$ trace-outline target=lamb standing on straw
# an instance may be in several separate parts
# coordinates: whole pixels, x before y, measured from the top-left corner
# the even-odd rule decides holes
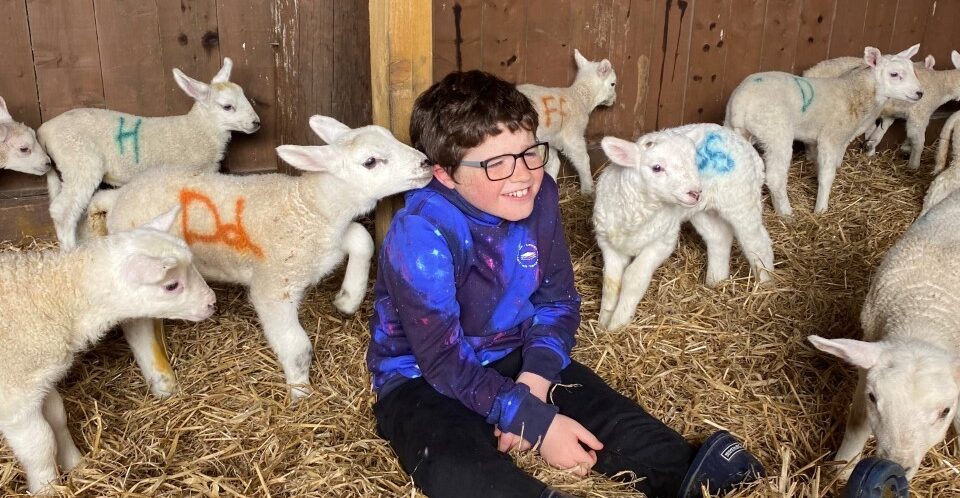
[[[913,476],[927,451],[943,439],[952,420],[954,430],[960,433],[960,418],[957,414],[960,391],[960,220],[960,193],[953,193],[915,221],[901,238],[886,254],[872,281],[861,316],[865,340],[827,339],[813,335],[808,338],[814,346],[859,368],[859,379],[848,418],[843,440],[835,459],[850,462],[843,473],[847,476],[858,459],[870,434],[876,435],[878,456],[894,461],[906,469],[908,478]]]
[[[784,72],[764,72],[750,75],[739,84],[728,101],[725,124],[747,137],[755,138],[764,148],[766,179],[776,213],[784,218],[792,215],[786,185],[794,141],[804,141],[810,154],[817,158],[818,178],[818,192],[814,211],[819,214],[826,211],[831,188],[837,171],[849,143],[878,117],[886,101],[891,98],[918,101],[923,94],[909,58],[916,54],[919,44],[896,55],[882,55],[876,48],[866,47],[863,60],[867,68],[836,78],[804,78]]]
[[[763,163],[754,148],[742,137],[731,130],[714,124],[696,124],[643,135],[636,143],[606,136],[600,144],[613,163],[599,177],[593,219],[598,243],[604,261],[600,322],[603,328],[615,329],[629,323],[650,282],[653,273],[675,249],[682,223],[689,220],[706,242],[708,254],[706,285],[713,287],[729,276],[729,261],[733,238],[737,239],[759,281],[768,281],[773,267],[772,244],[762,221],[762,205]]]
[[[137,225],[171,203],[183,206],[178,232],[192,246],[200,272],[209,280],[241,284],[249,287],[249,297],[261,321],[269,345],[278,356],[294,401],[309,394],[309,371],[313,357],[311,340],[300,324],[297,312],[304,293],[348,257],[344,282],[333,304],[344,314],[354,314],[360,306],[366,291],[374,245],[369,232],[353,219],[372,210],[378,199],[427,184],[433,175],[423,154],[397,141],[386,129],[375,125],[352,129],[330,117],[312,116],[310,126],[329,146],[281,146],[276,149],[281,158],[304,173],[298,177],[282,174],[239,176],[161,168],[145,172],[122,188],[97,193],[88,212],[92,220],[105,211],[107,227],[110,232]],[[176,391],[176,378],[164,361],[158,367],[155,351],[161,350],[149,319],[124,323],[124,333],[155,395],[164,397]]]
[[[598,106],[611,106],[616,100],[616,75],[608,59],[598,62],[588,61],[575,48],[574,55],[578,70],[573,85],[565,88],[551,88],[528,84],[517,85],[517,89],[529,98],[538,114],[539,122],[537,133],[538,139],[549,142],[552,149],[544,169],[556,180],[561,166],[558,150],[568,157],[579,176],[582,193],[592,194],[594,189],[590,162],[585,136],[590,113]]]
[[[145,118],[109,110],[89,108],[70,110],[43,124],[38,131],[40,141],[56,163],[57,169],[47,174],[51,215],[62,248],[69,249],[75,247],[77,225],[92,196],[102,181],[116,187],[125,184],[138,173],[154,167],[177,165],[215,171],[225,152],[233,130],[251,134],[259,129],[260,121],[240,86],[229,81],[233,62],[226,57],[221,68],[208,85],[184,75],[178,68],[173,70],[174,78],[181,89],[196,101],[188,114],[180,116]]]
[[[191,254],[184,241],[166,233],[178,213],[174,210],[147,223],[140,228],[89,241],[73,251],[49,251],[37,253],[0,253],[0,306],[5,312],[0,324],[0,429],[26,472],[29,492],[36,494],[55,494],[50,485],[56,481],[58,463],[65,473],[75,467],[82,458],[67,429],[66,414],[55,385],[64,377],[77,353],[97,342],[115,325],[125,319],[148,316],[196,321],[206,319],[213,311],[215,296],[191,263]]]

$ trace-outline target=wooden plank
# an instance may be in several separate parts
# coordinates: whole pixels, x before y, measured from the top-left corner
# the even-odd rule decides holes
[[[483,11],[482,0],[433,1],[433,24],[432,28],[434,36],[434,81],[441,79],[448,73],[457,70],[481,69],[483,57],[483,41],[482,37],[483,19]]]
[[[955,49],[960,50],[960,44],[956,32],[956,24],[960,16],[960,2],[946,2],[941,0],[933,2],[930,16],[927,22],[922,44],[922,54],[932,53],[937,60],[937,66],[941,69],[952,68],[950,61],[950,51]]]
[[[280,37],[277,31],[275,6],[270,2],[262,2],[254,0],[218,0],[217,11],[221,55],[231,57],[234,62],[231,80],[244,88],[245,94],[251,101],[261,120],[261,129],[252,136],[234,132],[229,149],[228,169],[232,172],[243,172],[276,170],[280,164],[275,152],[280,118],[277,103],[276,61],[275,50],[281,50]]]
[[[409,121],[414,99],[431,85],[433,77],[432,54],[433,32],[428,27],[432,25],[432,9],[429,0],[369,0],[370,20],[371,85],[374,123],[389,128],[400,141],[409,143]],[[376,240],[378,244],[382,241],[394,212],[401,202],[398,196],[380,202],[375,215]]]
[[[49,0],[30,0],[27,5],[36,72],[38,92],[42,120],[46,121],[67,110],[79,107],[101,107],[105,105],[93,1],[60,2]]]
[[[683,109],[683,123],[710,122],[722,122],[725,110],[725,104],[722,100],[722,90],[724,66],[728,48],[721,35],[726,25],[730,23],[730,8],[733,0],[724,0],[713,2],[698,2],[694,11],[690,48],[689,71]]]
[[[40,125],[41,121],[33,59],[32,55],[26,5],[23,0],[0,0],[0,47],[3,47],[3,69],[0,73],[0,97],[3,97],[11,114],[15,120],[36,128]]]
[[[522,74],[523,65],[521,60],[522,50],[525,44],[525,25],[527,14],[526,3],[507,0],[488,0],[482,3],[482,22],[481,34],[483,41],[482,65],[483,69],[508,81],[518,83]]]
[[[369,12],[366,0],[345,0],[336,3],[334,11],[334,37],[331,58],[334,77],[331,87],[332,91],[330,114],[351,127],[355,127],[372,124],[370,61]]]
[[[653,129],[652,125],[648,127],[647,113],[651,81],[651,63],[655,45],[655,36],[656,28],[648,22],[654,15],[657,4],[656,0],[646,0],[639,2],[634,2],[629,24],[630,28],[628,34],[632,34],[628,41],[628,49],[627,60],[623,66],[615,68],[618,72],[618,102],[626,108],[630,118],[630,126],[623,136],[631,139]]]
[[[794,73],[800,73],[821,61],[827,58],[836,5],[836,0],[804,0],[800,15],[796,49],[793,68]]]
[[[0,240],[18,241],[26,237],[31,237],[48,240],[56,240],[53,224],[49,215],[48,200],[46,194],[41,195],[0,200]]]
[[[895,20],[899,0],[869,0],[864,16],[862,44],[876,47],[884,54],[892,52],[890,41],[893,33]],[[903,49],[892,50],[898,52]],[[921,55],[917,60],[923,59]]]
[[[691,31],[694,5],[684,1],[658,0],[654,23],[658,28],[655,37],[656,42],[651,77],[656,77],[656,83],[651,83],[650,97],[646,109],[655,130],[679,125],[682,119],[681,115],[687,76],[687,63],[689,56]]]
[[[932,0],[916,0],[908,1],[904,0],[898,3],[895,23],[891,36],[890,47],[891,51],[901,51],[923,40],[924,34],[930,13]],[[918,60],[922,60],[930,52],[929,47],[922,45],[919,55]],[[945,63],[950,64],[948,59]],[[953,67],[949,65],[942,67]]]
[[[178,0],[157,0],[164,93],[166,115],[177,115],[187,113],[195,102],[181,90],[173,78],[172,69],[177,68],[193,78],[209,82],[222,65],[217,24],[216,0],[193,0],[189,2]]]
[[[799,26],[798,20],[800,15],[802,4],[793,0],[768,0],[761,43],[761,69],[765,71],[778,71],[793,72],[793,66],[796,50]]]
[[[844,56],[854,56],[859,57],[863,56],[865,45],[863,30],[867,4],[869,0],[843,0],[842,5],[837,5],[828,54],[828,58],[832,58]]]
[[[276,83],[276,106],[273,111],[277,121],[276,140],[278,144],[317,144],[322,142],[309,129],[308,122],[309,116],[314,113],[329,114],[330,84],[333,76],[325,57],[331,48],[333,35],[332,2],[312,2],[301,4],[295,0],[275,1],[275,28],[281,46],[275,51]],[[279,170],[292,173],[294,169],[280,161]]]
[[[763,28],[767,0],[736,0],[731,6],[730,22],[723,33],[727,50],[727,54],[723,79],[723,95],[721,101],[725,104],[733,90],[740,84],[745,77],[760,70],[761,52],[761,45],[756,38],[756,33],[761,33]]]
[[[165,99],[157,97],[158,89],[163,89],[166,79],[162,67],[157,5],[152,2],[129,2],[121,0],[96,0],[94,3],[103,82],[104,101],[107,108],[142,116],[161,116],[166,114]]]
[[[572,84],[574,68],[572,64],[574,47],[571,46],[572,26],[570,0],[527,0],[526,34],[521,59],[523,70],[519,82],[552,87],[563,87]]]

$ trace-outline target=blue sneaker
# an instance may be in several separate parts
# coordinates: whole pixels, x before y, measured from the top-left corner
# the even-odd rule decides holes
[[[897,463],[875,457],[871,457],[862,460],[857,464],[852,472],[842,496],[846,498],[909,498],[909,485],[905,475],[905,470]]]
[[[709,437],[699,449],[680,487],[678,498],[701,498],[701,485],[705,485],[711,494],[729,491],[738,485],[755,481],[765,476],[764,468],[756,458],[746,450],[742,444],[726,431],[718,431]]]

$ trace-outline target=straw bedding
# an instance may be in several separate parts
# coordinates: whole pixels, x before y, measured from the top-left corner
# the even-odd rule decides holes
[[[675,253],[658,271],[633,323],[622,331],[607,332],[596,329],[602,262],[591,231],[589,198],[579,197],[575,182],[563,182],[562,208],[573,255],[578,289],[583,297],[583,319],[573,357],[598,371],[615,388],[637,400],[692,441],[700,441],[717,428],[726,428],[742,439],[767,467],[770,478],[733,496],[825,497],[839,492],[830,459],[840,442],[855,377],[854,369],[813,349],[804,339],[811,332],[831,337],[859,337],[858,313],[873,269],[919,211],[929,177],[929,164],[919,174],[905,169],[905,161],[889,152],[870,158],[850,151],[838,176],[827,215],[811,215],[816,189],[815,171],[806,161],[795,162],[788,186],[798,216],[792,224],[781,223],[767,206],[765,221],[773,241],[777,268],[774,286],[757,288],[742,257],[734,250],[733,278],[712,291],[702,285],[706,253],[696,234],[686,230]],[[164,402],[152,399],[121,335],[112,332],[99,346],[81,356],[61,387],[75,441],[86,456],[83,465],[64,479],[65,496],[324,496],[339,497],[420,496],[386,444],[376,435],[371,407],[374,401],[363,359],[368,339],[369,299],[356,317],[341,317],[331,303],[341,275],[337,273],[308,294],[301,308],[301,321],[314,340],[313,397],[291,408],[281,372],[241,288],[216,285],[219,312],[202,324],[168,323],[169,346],[183,393]],[[929,453],[912,485],[920,496],[960,496],[960,456],[952,450],[953,433]],[[628,486],[596,475],[580,481],[547,467],[533,454],[518,455],[518,464],[538,477],[569,492],[588,497],[640,496]],[[6,446],[0,446],[0,490],[8,496],[26,489],[19,466]],[[51,245],[28,240],[0,246],[0,250],[14,251]]]

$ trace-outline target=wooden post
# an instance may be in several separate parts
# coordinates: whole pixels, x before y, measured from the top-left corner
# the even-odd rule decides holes
[[[370,22],[370,39],[373,123],[390,129],[398,140],[410,144],[409,121],[414,99],[432,84],[432,61],[433,57],[432,40],[432,6],[430,0],[369,0]],[[381,245],[394,213],[403,203],[400,195],[380,201],[375,215],[376,244]]]

